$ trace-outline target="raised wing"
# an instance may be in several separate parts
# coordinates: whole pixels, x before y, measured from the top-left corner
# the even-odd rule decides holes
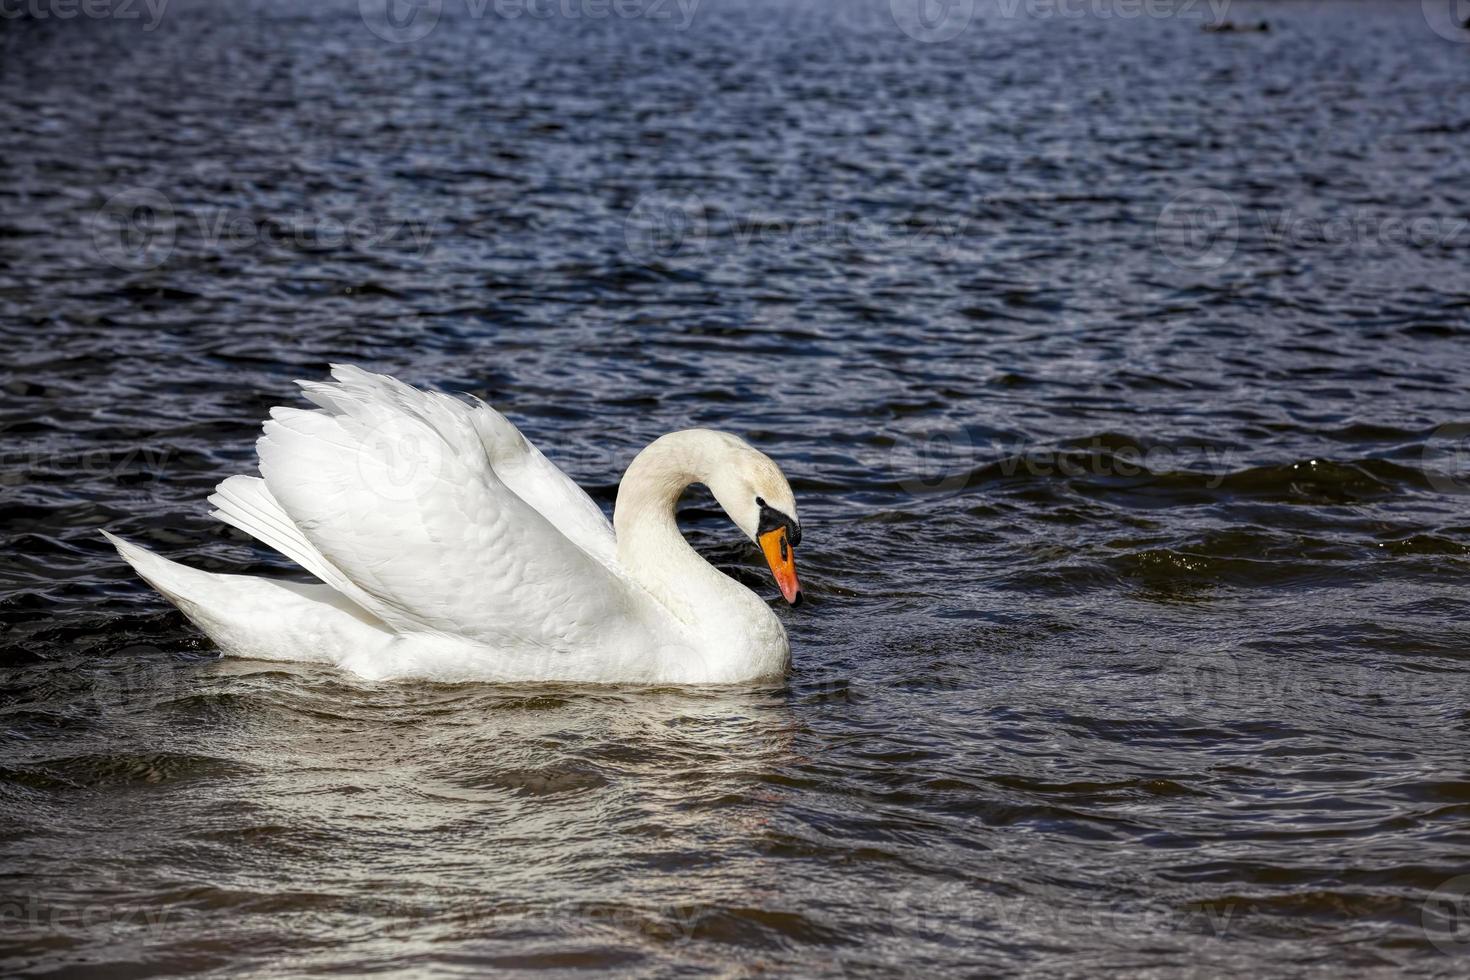
[[[349,365],[332,365],[332,376],[338,383],[298,382],[308,399],[332,414],[342,414],[354,403],[369,402],[397,408],[402,413],[420,418],[449,439],[467,422],[473,427],[497,476],[515,494],[530,505],[581,548],[605,563],[615,562],[615,531],[595,502],[559,468],[549,460],[502,414],[478,398],[469,403],[441,394],[426,393],[387,376],[373,374]]]
[[[635,629],[636,606],[628,583],[611,569],[612,534],[596,505],[489,406],[468,404],[442,394],[419,392],[397,381],[338,366],[332,371],[339,384],[303,384],[318,410],[275,409],[257,446],[264,487],[225,481],[215,499],[226,521],[251,501],[277,512],[248,522],[264,526],[262,540],[278,537],[289,548],[278,548],[393,627],[406,631],[429,631],[505,648],[584,649],[608,629]]]

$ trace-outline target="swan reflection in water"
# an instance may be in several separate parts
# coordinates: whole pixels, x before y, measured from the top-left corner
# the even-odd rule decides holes
[[[403,945],[467,938],[506,944],[507,962],[528,963],[543,945],[562,956],[605,955],[607,944],[659,944],[697,938],[709,929],[801,931],[805,919],[782,920],[780,866],[764,856],[790,844],[784,813],[792,771],[800,767],[799,726],[784,688],[771,686],[650,688],[562,685],[435,684],[361,681],[329,667],[224,658],[185,674],[176,703],[150,718],[188,713],[202,752],[249,778],[199,782],[174,825],[206,828],[210,839],[238,850],[233,860],[213,861],[206,877],[224,896],[242,893],[294,912],[304,928],[383,944],[375,955],[413,956]]]

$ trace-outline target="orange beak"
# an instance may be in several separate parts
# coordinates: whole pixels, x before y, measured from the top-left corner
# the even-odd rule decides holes
[[[760,535],[758,539],[774,577],[786,601],[793,606],[801,601],[801,593],[794,562],[794,549],[787,538],[787,527],[781,526]]]

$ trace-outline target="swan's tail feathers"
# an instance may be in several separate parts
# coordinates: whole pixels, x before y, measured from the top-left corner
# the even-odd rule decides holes
[[[313,546],[271,493],[264,480],[256,477],[237,475],[222,481],[208,500],[216,509],[210,513],[221,521],[237,528],[272,548],[345,596],[364,604],[370,601],[353,582],[334,566]]]
[[[171,561],[105,531],[101,532],[140,576],[173,603],[227,655],[265,659],[340,663],[353,656],[371,656],[384,650],[393,640],[392,631],[327,585],[296,583],[248,576],[207,572]]]
[[[191,592],[190,581],[192,576],[209,574],[173,562],[112,534],[102,529],[101,534],[115,547],[121,557],[147,582],[177,605],[183,601],[188,601],[187,596]]]
[[[103,535],[138,574],[214,639],[221,618],[215,610],[228,608],[229,594],[227,580],[239,576],[226,576],[197,569],[172,561],[103,530]]]

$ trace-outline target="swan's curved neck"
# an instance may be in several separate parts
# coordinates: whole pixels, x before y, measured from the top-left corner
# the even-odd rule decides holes
[[[719,465],[719,446],[698,429],[665,435],[648,446],[632,461],[620,484],[614,515],[618,560],[629,574],[685,624],[701,632],[733,625],[739,618],[773,614],[755,594],[708,563],[686,541],[678,528],[674,510],[681,493],[693,483],[708,483]]]

